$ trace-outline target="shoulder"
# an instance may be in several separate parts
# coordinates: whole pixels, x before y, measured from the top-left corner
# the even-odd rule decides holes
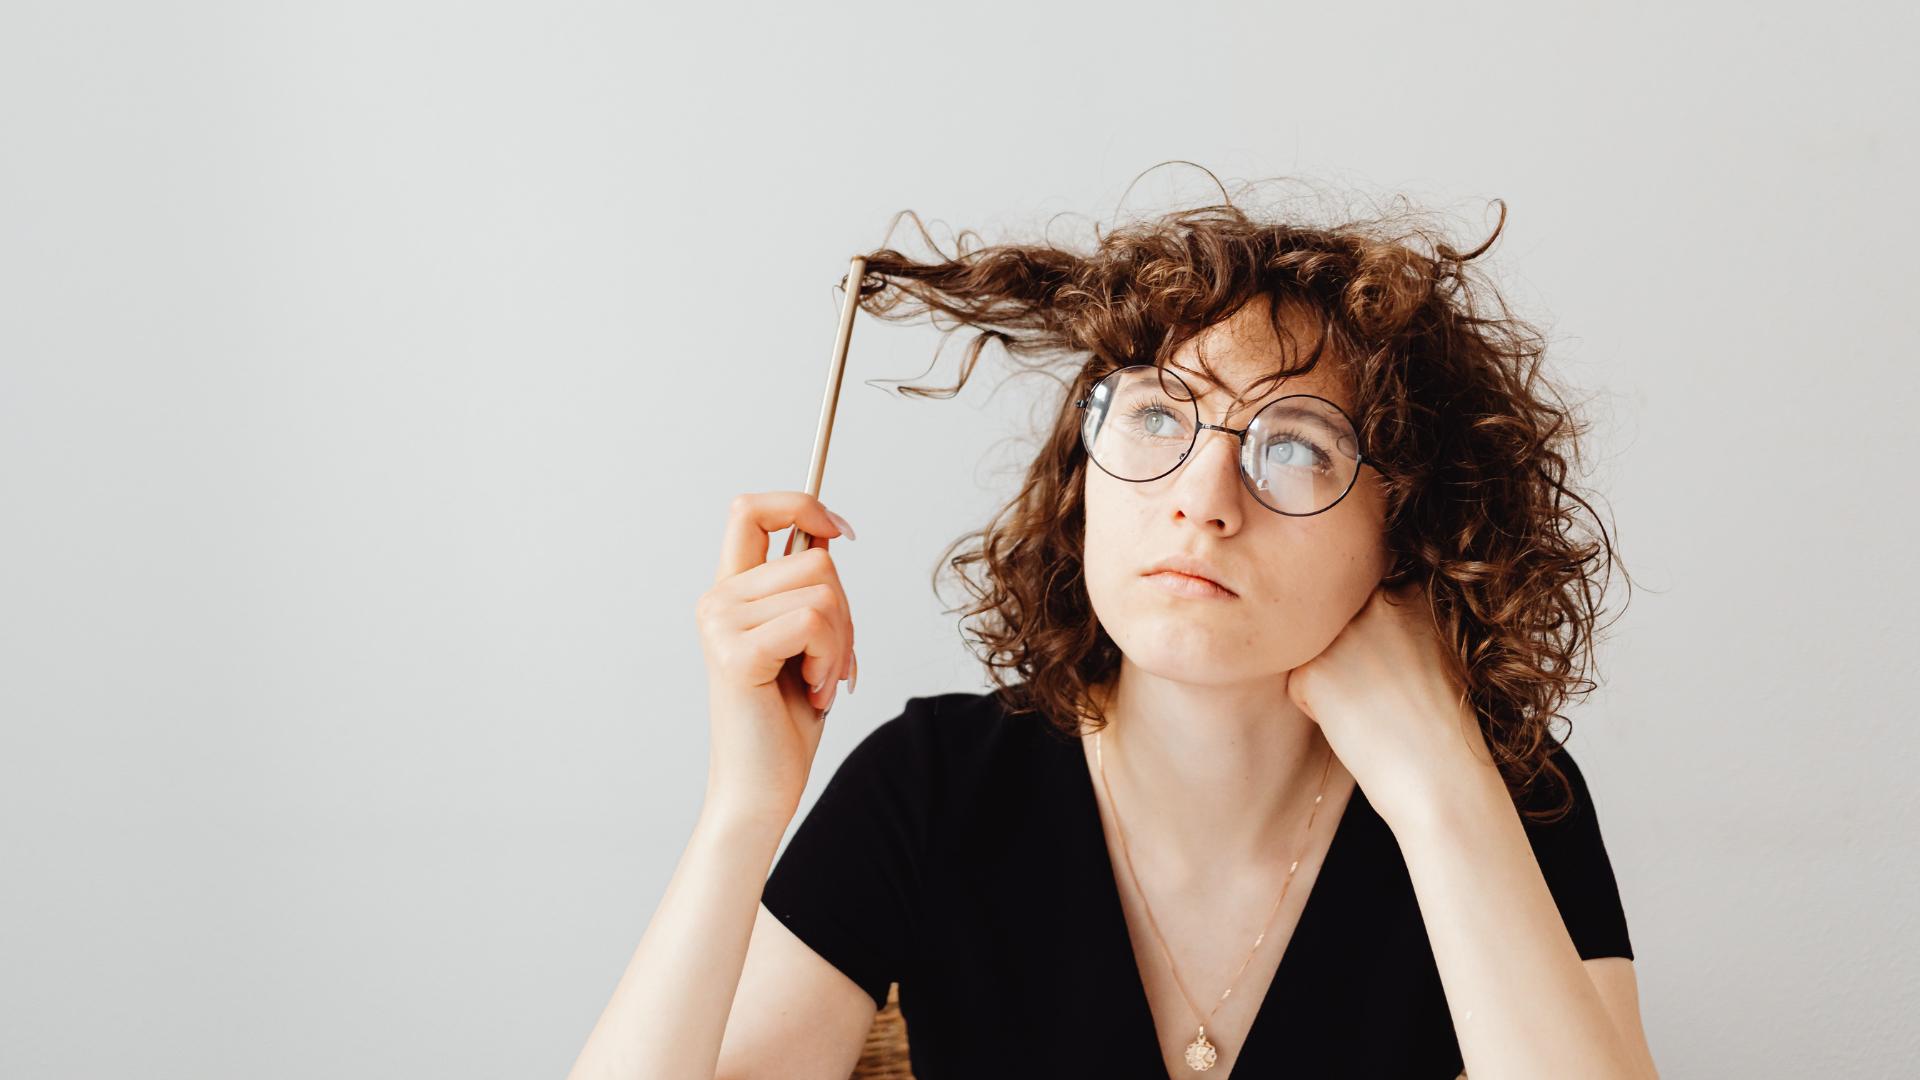
[[[1543,839],[1584,830],[1597,831],[1598,817],[1595,811],[1593,791],[1584,770],[1569,749],[1562,743],[1554,746],[1546,756],[1544,765],[1530,783],[1515,796],[1516,806],[1521,810],[1530,832]],[[1544,817],[1526,816],[1530,813]]]
[[[1013,709],[1004,689],[979,692],[949,692],[908,698],[899,711],[866,734],[849,753],[834,781],[844,774],[849,784],[874,784],[891,792],[895,803],[924,818],[966,833],[991,825],[990,818],[1018,802],[1016,793],[1048,786],[1061,762],[1073,759],[1062,751],[1069,736],[1056,732],[1041,714]]]
[[[1550,765],[1515,802],[1522,810],[1552,811],[1564,806],[1564,812],[1544,819],[1522,815],[1522,821],[1543,876],[1582,958],[1633,955],[1618,883],[1600,826],[1601,820],[1587,776],[1571,752],[1561,744],[1547,756]]]
[[[993,760],[1033,737],[1042,724],[1039,717],[1010,710],[1003,690],[977,692],[959,691],[910,697],[895,715],[879,724],[856,745],[853,754],[911,769],[951,772],[988,766]]]

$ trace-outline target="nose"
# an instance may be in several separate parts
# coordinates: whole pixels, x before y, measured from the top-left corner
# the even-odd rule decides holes
[[[1239,464],[1240,440],[1233,433],[1212,425],[1202,425],[1193,447],[1175,472],[1172,493],[1173,509],[1177,514],[1230,535],[1238,530],[1242,522],[1244,489]]]

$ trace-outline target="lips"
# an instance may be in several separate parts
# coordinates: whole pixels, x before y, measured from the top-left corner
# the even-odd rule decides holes
[[[1177,555],[1160,561],[1143,572],[1143,576],[1170,574],[1192,579],[1233,595],[1238,594],[1221,579],[1221,572],[1205,561],[1191,556]]]
[[[1145,580],[1152,583],[1157,587],[1182,596],[1205,599],[1237,599],[1235,594],[1208,579],[1171,571],[1161,571],[1145,576]]]

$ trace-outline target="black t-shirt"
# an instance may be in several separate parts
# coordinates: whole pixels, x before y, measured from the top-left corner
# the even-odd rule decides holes
[[[1035,713],[1012,713],[998,691],[917,697],[855,745],[799,825],[765,883],[762,902],[795,934],[884,1005],[897,980],[916,1080],[1096,1077],[1102,1080],[1169,1080],[1136,961],[1089,771],[1080,744]],[[1355,787],[1277,970],[1231,1070],[1236,1080],[1276,1077],[1456,1077],[1463,1065],[1433,954],[1400,849],[1389,827]],[[1541,870],[1581,958],[1632,956],[1624,913],[1583,777],[1563,747],[1553,753],[1578,802],[1566,818],[1544,825],[1522,818]]]

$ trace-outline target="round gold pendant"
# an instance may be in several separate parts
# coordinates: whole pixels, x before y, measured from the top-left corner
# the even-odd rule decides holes
[[[1217,1063],[1218,1057],[1217,1050],[1207,1039],[1202,1026],[1196,1039],[1185,1048],[1185,1061],[1195,1071],[1205,1071],[1211,1068]]]

